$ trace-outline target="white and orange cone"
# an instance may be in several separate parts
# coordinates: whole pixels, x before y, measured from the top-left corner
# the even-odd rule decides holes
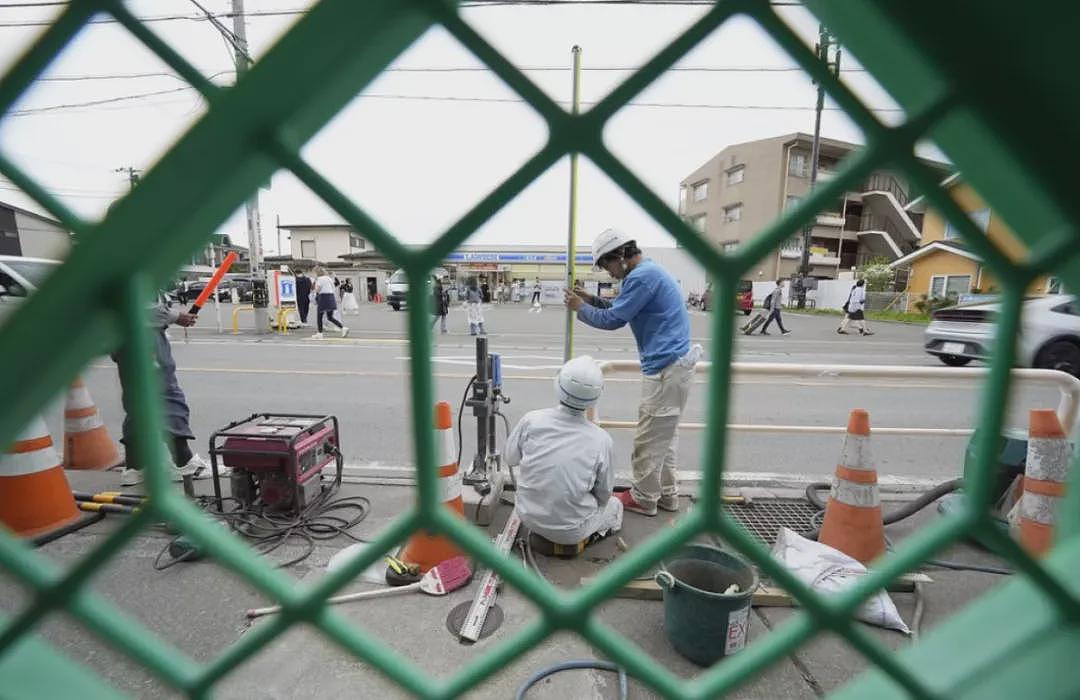
[[[18,439],[0,455],[0,522],[22,537],[33,537],[54,530],[78,519],[79,513],[51,437],[43,420],[38,416],[20,433]]]
[[[1052,546],[1057,514],[1065,489],[1071,454],[1071,446],[1055,411],[1047,409],[1030,410],[1029,419],[1029,437],[1024,480],[1024,492],[1020,502],[1020,516],[1019,537],[1021,545],[1029,552],[1036,555],[1046,554]]]
[[[464,518],[464,503],[462,497],[462,480],[456,460],[457,455],[450,404],[440,401],[435,408],[435,420],[436,442],[439,448],[439,484],[441,500],[447,507]],[[449,559],[462,555],[457,546],[448,538],[421,530],[416,532],[410,537],[399,558],[406,563],[418,564],[422,572],[426,572],[433,567]]]
[[[820,533],[819,541],[849,555],[865,565],[884,553],[886,549],[877,474],[872,462],[869,448],[870,428],[868,411],[857,409],[851,412],[845,438]]]
[[[100,470],[110,468],[120,463],[119,450],[110,436],[86,387],[81,378],[77,378],[69,388],[65,410],[64,467],[70,469]]]

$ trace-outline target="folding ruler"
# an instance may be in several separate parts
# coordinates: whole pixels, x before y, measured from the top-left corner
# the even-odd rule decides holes
[[[494,605],[501,578],[495,570],[489,569],[485,575],[459,633],[460,639],[476,642],[479,638],[484,623],[490,609]],[[513,510],[502,531],[494,540],[495,548],[503,554],[508,554],[514,544],[520,525],[520,520],[517,513]]]

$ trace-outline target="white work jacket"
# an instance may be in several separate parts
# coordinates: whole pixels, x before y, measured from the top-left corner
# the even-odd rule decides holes
[[[517,481],[516,508],[523,523],[537,534],[559,542],[579,541],[590,535],[586,522],[604,508],[613,494],[614,478],[614,462],[613,440],[608,433],[588,420],[583,412],[560,406],[528,412],[520,421],[510,435],[504,450],[505,463],[515,468]]]

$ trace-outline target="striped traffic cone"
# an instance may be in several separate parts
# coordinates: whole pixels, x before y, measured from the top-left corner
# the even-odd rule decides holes
[[[44,421],[38,416],[20,433],[19,438],[0,455],[0,521],[21,537],[33,537],[64,526],[80,517],[69,485]]]
[[[120,463],[119,450],[109,434],[86,387],[81,378],[77,378],[69,388],[65,410],[64,467],[70,469],[100,470],[110,468]]]
[[[1057,513],[1064,491],[1072,449],[1055,411],[1047,409],[1030,410],[1029,419],[1029,437],[1023,486],[1024,490],[1020,506],[1020,542],[1027,551],[1036,555],[1045,554],[1052,546]]]
[[[886,551],[876,469],[872,465],[869,446],[870,428],[868,411],[857,409],[851,412],[845,438],[818,541],[843,552],[866,565]]]
[[[440,448],[439,459],[439,480],[441,499],[447,507],[464,517],[464,505],[462,497],[462,481],[457,462],[457,453],[452,422],[451,406],[445,402],[439,402],[435,408],[435,419],[436,441]],[[453,557],[461,556],[461,552],[451,540],[443,536],[430,533],[426,531],[417,531],[410,538],[399,557],[404,562],[419,565],[421,572],[426,572],[433,567]]]

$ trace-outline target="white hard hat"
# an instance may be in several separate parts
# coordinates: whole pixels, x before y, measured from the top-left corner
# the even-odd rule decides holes
[[[597,402],[603,390],[604,379],[603,374],[598,364],[589,356],[582,356],[571,360],[562,367],[555,379],[555,389],[557,400],[561,403],[578,410],[585,410]]]
[[[598,266],[600,259],[605,255],[634,241],[628,235],[618,229],[610,228],[600,233],[594,240],[592,246],[592,254],[594,267]]]

